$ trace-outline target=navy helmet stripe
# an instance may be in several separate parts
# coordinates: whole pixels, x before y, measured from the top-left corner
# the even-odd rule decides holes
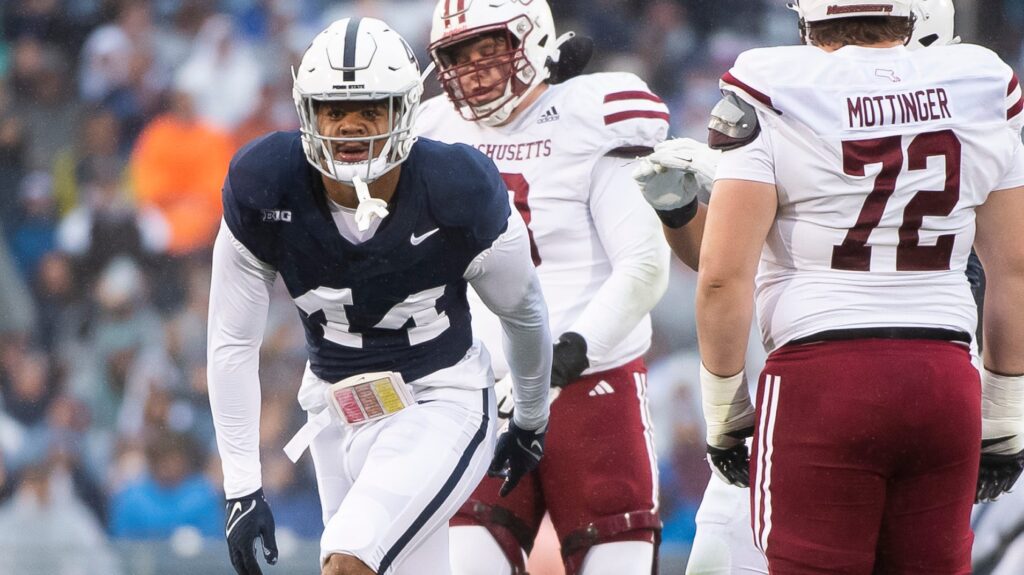
[[[492,390],[488,388],[483,390],[483,415],[481,423],[446,482],[412,523],[408,529],[402,534],[384,556],[376,573],[384,575],[397,557],[431,517],[435,514],[442,504],[453,491],[465,473],[475,452],[485,438],[489,424],[488,405],[489,394]]]
[[[358,31],[362,18],[350,18],[346,28],[343,55],[343,67],[345,70],[343,74],[343,81],[350,82],[355,81],[356,52]]]

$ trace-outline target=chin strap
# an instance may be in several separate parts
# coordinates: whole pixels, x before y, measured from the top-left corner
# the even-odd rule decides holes
[[[355,215],[355,221],[359,231],[366,231],[371,226],[374,216],[382,220],[389,215],[386,202],[378,198],[374,198],[370,196],[368,185],[358,175],[351,179],[357,195],[358,203]]]

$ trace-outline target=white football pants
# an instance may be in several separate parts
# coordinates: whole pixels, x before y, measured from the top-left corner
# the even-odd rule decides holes
[[[447,523],[481,480],[493,455],[495,443],[496,407],[493,390],[412,386],[417,403],[388,418],[354,428],[335,422],[318,434],[310,447],[315,465],[325,527],[321,540],[321,565],[332,554],[338,553],[356,556],[379,575],[449,575]]]

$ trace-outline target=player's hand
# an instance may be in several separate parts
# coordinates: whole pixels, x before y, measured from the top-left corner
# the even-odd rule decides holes
[[[709,148],[704,144],[688,138],[667,140],[655,146],[653,153],[641,159],[634,171],[633,176],[648,203],[656,210],[669,227],[681,227],[685,222],[666,221],[666,217],[675,211],[685,211],[689,207],[694,214],[698,197],[709,198],[720,152]]]
[[[729,377],[720,377],[710,372],[701,363],[700,378],[702,397],[702,406],[707,428],[707,459],[714,474],[727,483],[744,488],[749,486],[749,453],[744,440],[753,435],[755,416],[755,410],[750,400],[744,371]]]
[[[1005,376],[983,369],[981,378],[982,384],[982,445],[976,496],[976,502],[991,501],[1012,488],[1024,469],[1024,376]]]
[[[589,361],[587,357],[587,344],[585,340],[580,334],[573,332],[564,332],[556,341],[553,346],[552,369],[550,381],[553,388],[561,389],[573,382],[589,367]]]
[[[722,449],[707,445],[707,459],[713,472],[718,478],[727,483],[735,486],[744,488],[749,487],[749,454],[747,446],[743,440],[753,434],[752,426],[739,431],[734,437],[741,441],[736,445],[727,449]]]
[[[278,552],[275,536],[275,525],[271,510],[264,497],[263,490],[259,490],[247,496],[227,500],[227,517],[225,528],[230,560],[233,567],[238,575],[262,575],[255,553],[257,537],[261,540],[264,558],[269,565],[277,564]]]
[[[1014,454],[1002,455],[982,453],[981,457],[975,502],[980,503],[994,500],[1004,493],[1010,490],[1024,470],[1024,451]]]
[[[514,421],[510,421],[508,430],[499,437],[493,459],[488,470],[488,475],[492,477],[503,477],[504,481],[499,492],[500,497],[504,497],[516,487],[522,478],[538,466],[543,454],[547,426],[533,431],[519,428]]]

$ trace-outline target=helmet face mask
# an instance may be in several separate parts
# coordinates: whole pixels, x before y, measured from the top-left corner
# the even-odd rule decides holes
[[[439,0],[434,13],[429,50],[438,71],[438,80],[455,108],[464,119],[493,126],[506,122],[521,101],[549,77],[547,62],[555,46],[555,31],[549,8],[545,0],[522,2],[515,0]],[[491,57],[485,54],[456,61],[454,54],[475,42],[489,37],[504,41],[506,50]]]
[[[433,50],[438,69],[438,79],[449,98],[466,121],[483,121],[496,114],[500,114],[508,103],[525,95],[538,73],[526,57],[522,44],[504,25],[490,30],[481,30],[472,37],[439,44]],[[496,49],[494,55],[482,55],[476,58],[458,58],[454,56],[461,51],[472,51],[478,43],[485,42],[488,38],[493,39]]]
[[[422,96],[422,79],[414,55],[406,42],[383,22],[370,18],[337,20],[315,38],[304,55],[298,69],[293,70],[293,98],[299,118],[303,148],[308,162],[325,176],[349,185],[357,177],[366,182],[372,182],[401,163],[408,157],[415,139],[412,133],[412,125]],[[374,102],[382,103],[387,115],[386,129],[380,133],[355,136],[323,133],[317,113],[323,102],[362,102],[369,107]],[[368,157],[359,161],[346,162],[335,158],[340,150],[367,146]]]

